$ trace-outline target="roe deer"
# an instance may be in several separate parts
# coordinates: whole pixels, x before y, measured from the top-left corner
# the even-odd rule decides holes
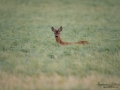
[[[81,41],[72,43],[68,42],[63,42],[60,37],[60,33],[62,30],[62,26],[57,30],[53,28],[55,27],[51,27],[52,31],[53,31],[55,36],[56,42],[62,45],[77,44],[90,44],[86,41]]]

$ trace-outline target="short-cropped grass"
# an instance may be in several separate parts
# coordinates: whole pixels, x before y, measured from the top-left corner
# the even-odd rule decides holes
[[[120,72],[120,0],[0,0],[0,89],[3,90],[100,90],[104,89],[104,84],[107,84],[109,89],[113,88],[116,90],[120,89]],[[83,40],[87,41],[91,44],[85,45],[73,45],[63,46],[56,43],[53,32],[51,30],[52,26],[56,28],[63,27],[61,34],[61,40],[69,42],[75,42]]]

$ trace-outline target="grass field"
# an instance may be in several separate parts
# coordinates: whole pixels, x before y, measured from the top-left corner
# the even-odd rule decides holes
[[[120,84],[120,0],[0,0],[0,90],[105,90],[102,84],[106,84],[110,85],[113,83]],[[56,28],[63,27],[63,31],[61,33],[61,37],[63,41],[76,42],[81,40],[85,40],[89,42],[89,45],[74,45],[62,46],[56,43],[53,32],[51,30],[52,26]],[[120,90],[120,85],[116,88],[110,88],[108,89]],[[115,87],[118,85],[111,85]]]

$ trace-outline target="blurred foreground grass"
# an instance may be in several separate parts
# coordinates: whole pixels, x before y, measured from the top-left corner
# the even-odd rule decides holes
[[[32,89],[33,90],[39,89],[44,90],[52,89],[56,90],[67,90],[65,89],[76,90],[99,90],[104,89],[103,87],[98,85],[99,82],[104,84],[108,84],[115,83],[120,84],[120,18],[120,10],[119,12],[120,5],[120,1],[118,0],[72,0],[67,1],[67,0],[21,0],[0,0],[0,90],[11,90],[15,89],[20,90]],[[54,26],[56,29],[63,25],[63,30],[61,33],[61,38],[65,41],[73,42],[83,40],[87,40],[91,45],[75,45],[63,46],[56,44],[53,33],[51,30],[51,26]],[[117,90],[120,90],[120,85],[118,88],[114,88]]]

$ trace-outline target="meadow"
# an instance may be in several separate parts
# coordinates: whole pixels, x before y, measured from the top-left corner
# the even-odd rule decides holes
[[[108,89],[113,90],[120,90],[120,0],[0,0],[0,90],[105,90],[103,83],[104,84],[108,84]],[[61,33],[61,40],[69,42],[75,42],[83,40],[87,41],[91,44],[85,45],[73,45],[63,46],[56,43],[53,32],[50,30],[53,25],[57,30],[60,26],[64,27]]]

